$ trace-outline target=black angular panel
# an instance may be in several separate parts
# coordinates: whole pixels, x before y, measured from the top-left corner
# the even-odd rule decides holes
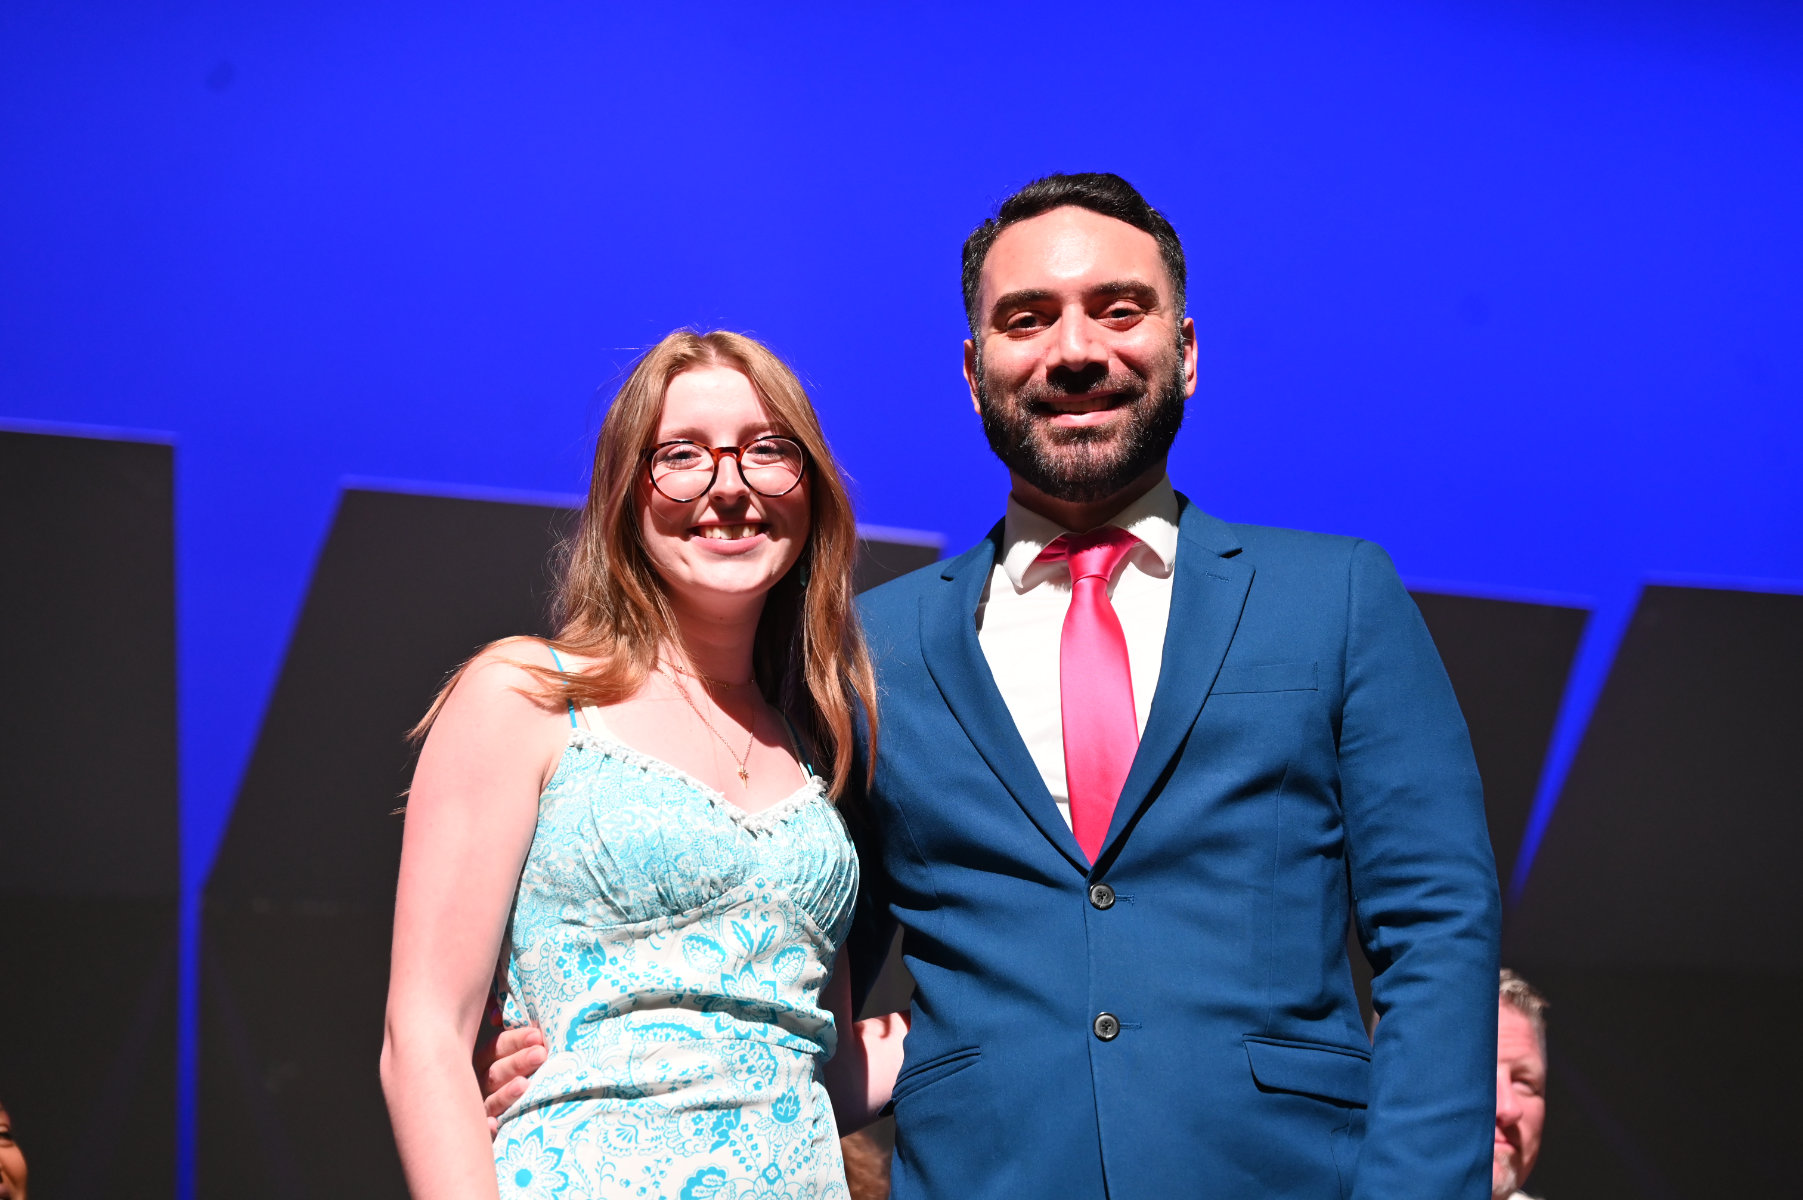
[[[912,535],[904,531],[869,529],[861,532],[860,554],[854,569],[854,589],[861,592],[938,561],[941,556],[941,544],[936,540],[926,535]]]
[[[1501,881],[1506,885],[1529,818],[1570,669],[1590,612],[1582,608],[1414,591],[1413,596],[1441,654],[1469,728],[1484,787],[1489,830]]]
[[[570,513],[550,507],[348,489],[331,528],[206,892],[203,922],[198,1194],[207,1197],[330,1195],[355,1179],[358,1196],[405,1195],[377,1077],[393,898],[402,824],[395,814],[413,759],[403,734],[423,714],[449,670],[491,640],[517,633],[545,633],[551,551]]]
[[[0,680],[0,838],[6,857],[0,888],[36,894],[173,896],[178,888],[173,491],[173,448],[162,444],[0,432]]]
[[[1547,1116],[1542,1156],[1525,1189],[1537,1196],[1637,1197],[1649,1200],[1794,1194],[1795,1081],[1803,1064],[1803,1029],[1796,1020],[1797,979],[1793,976],[1656,968],[1610,970],[1526,966],[1526,976],[1550,998]]]
[[[171,1195],[175,1180],[175,984],[178,866],[173,479],[173,449],[158,443],[0,431],[0,711],[0,908],[9,985],[0,989],[0,1084],[30,1158],[34,1195],[80,1198]]]
[[[1794,865],[1803,823],[1793,758],[1803,717],[1794,677],[1803,659],[1803,596],[1657,585],[1643,590],[1504,940],[1505,956],[1553,999],[1551,1085],[1545,1159],[1530,1185],[1535,1192],[1656,1197],[1785,1194],[1795,1180],[1791,1162],[1779,1154],[1795,1124],[1794,1082],[1803,1072],[1803,1038],[1794,1014],[1803,968],[1803,878]]]
[[[209,902],[204,918],[200,969],[201,1027],[197,1196],[298,1200],[325,1195],[407,1196],[378,1079],[393,911],[322,902],[234,904]]]
[[[348,489],[329,533],[207,888],[208,907],[224,902],[323,902],[384,907],[391,905],[402,821],[393,814],[408,780],[412,757],[403,735],[422,715],[449,671],[487,642],[514,633],[545,633],[551,578],[546,564],[566,518],[566,509]]]
[[[5,1102],[29,1157],[32,1195],[99,1200],[114,1197],[170,1197],[175,1187],[176,1018],[177,908],[174,899],[18,895],[3,895],[5,960],[12,980],[0,993],[0,1078]]]
[[[1742,972],[1803,973],[1803,873],[1795,864],[1803,836],[1803,792],[1797,781],[1796,749],[1803,740],[1803,695],[1796,678],[1803,661],[1803,596],[1657,585],[1644,589],[1568,777],[1510,931],[1506,952],[1517,961],[1576,966],[1717,968]]]

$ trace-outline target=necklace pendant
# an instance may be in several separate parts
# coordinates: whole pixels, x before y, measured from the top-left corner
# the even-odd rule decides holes
[[[737,767],[737,774],[742,783],[742,787],[748,790],[749,782],[749,776],[747,768],[744,766]]]

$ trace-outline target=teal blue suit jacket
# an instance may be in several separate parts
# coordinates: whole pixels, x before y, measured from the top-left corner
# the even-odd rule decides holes
[[[1054,804],[999,694],[975,635],[974,611],[999,549],[1000,526],[967,553],[867,593],[862,608],[881,683],[876,772],[863,808],[866,891],[851,954],[855,973],[875,966],[895,921],[917,986],[905,1065],[896,1090],[895,1200],[1073,1197],[1150,1200],[1190,1197],[1477,1200],[1488,1195],[1492,1135],[1499,903],[1478,778],[1464,723],[1429,634],[1384,552],[1370,542],[1221,522],[1184,502],[1162,671],[1141,743],[1098,861],[1088,862]],[[1349,915],[1376,971],[1372,994],[1381,1019],[1373,1045],[1362,1026],[1344,949]],[[1111,1039],[1097,1034],[1102,1013],[1119,1025]]]

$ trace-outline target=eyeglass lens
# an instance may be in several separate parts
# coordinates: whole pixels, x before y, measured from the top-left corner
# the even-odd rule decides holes
[[[658,490],[671,500],[686,501],[697,499],[711,488],[717,476],[719,458],[735,457],[745,483],[753,492],[772,497],[785,494],[797,484],[803,469],[803,454],[799,444],[783,436],[756,439],[738,448],[711,448],[688,442],[672,443],[655,448],[650,461],[651,478]]]

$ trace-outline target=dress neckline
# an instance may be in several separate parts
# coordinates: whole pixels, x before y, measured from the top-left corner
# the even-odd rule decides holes
[[[759,810],[748,810],[732,801],[720,791],[677,766],[633,747],[621,740],[603,724],[601,728],[573,726],[568,739],[569,746],[583,746],[605,752],[616,759],[683,785],[699,794],[736,824],[752,832],[763,832],[783,823],[811,803],[826,798],[819,776],[808,773],[800,787],[787,796]],[[594,720],[592,711],[584,714]]]

